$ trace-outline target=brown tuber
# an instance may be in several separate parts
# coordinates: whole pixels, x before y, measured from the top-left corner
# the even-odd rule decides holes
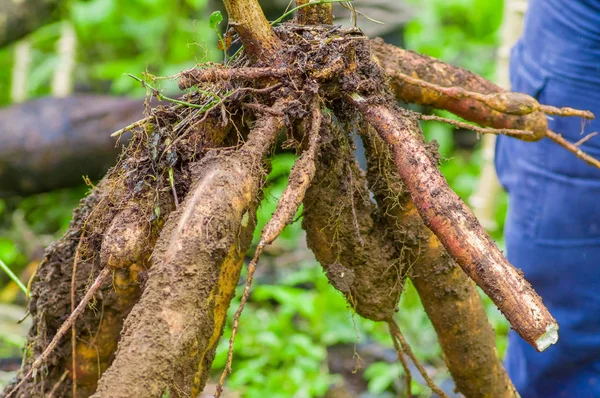
[[[148,215],[144,213],[138,205],[134,205],[121,211],[117,214],[104,234],[100,251],[100,261],[103,266],[107,266],[114,270],[127,268],[143,259],[143,254],[149,250],[152,246],[150,245],[151,227]]]
[[[558,340],[558,325],[543,303],[541,299],[519,272],[508,262],[469,209],[450,188],[438,169],[436,162],[424,148],[419,128],[415,121],[402,117],[386,106],[370,104],[358,95],[352,95],[351,100],[362,113],[366,121],[371,124],[381,137],[391,148],[397,173],[405,184],[419,213],[425,224],[440,240],[448,252],[471,278],[487,293],[523,339],[535,347],[538,351],[542,351]]]
[[[304,202],[303,227],[307,232],[307,243],[324,269],[331,284],[345,296],[347,301],[360,316],[376,321],[386,321],[393,316],[403,287],[401,255],[395,248],[390,236],[386,234],[385,227],[377,218],[375,205],[370,199],[364,174],[355,162],[349,139],[343,131],[331,129],[323,138],[323,147],[317,163],[317,173],[306,194]]]

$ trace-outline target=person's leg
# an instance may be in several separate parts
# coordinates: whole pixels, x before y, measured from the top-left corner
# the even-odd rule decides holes
[[[501,136],[497,142],[496,165],[501,182],[509,191],[509,211],[505,227],[507,257],[512,264],[523,271],[559,323],[559,342],[542,353],[538,353],[514,333],[510,334],[506,365],[509,375],[523,398],[586,397],[600,397],[600,171],[586,164],[567,151],[546,139],[536,143],[528,143]],[[542,103],[588,109],[600,116],[600,84],[580,79],[569,79],[562,74],[554,73],[534,63],[528,49],[519,44],[513,54],[511,77],[514,91],[521,91],[537,97]],[[581,138],[582,122],[576,118],[551,117],[548,127],[574,142]],[[600,159],[600,141],[592,139],[581,148]],[[585,127],[587,132],[600,131],[600,121]]]

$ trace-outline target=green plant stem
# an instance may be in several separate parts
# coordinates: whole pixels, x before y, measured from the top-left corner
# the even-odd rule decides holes
[[[8,275],[11,280],[15,282],[22,292],[27,295],[27,289],[23,283],[20,280],[6,264],[0,259],[0,268]]]
[[[197,91],[204,95],[211,96],[216,99],[212,101],[207,104],[202,105],[178,100],[164,95],[157,89],[145,81],[131,74],[127,74],[128,76],[141,83],[144,87],[148,87],[156,97],[160,100],[164,100],[180,105],[188,107],[200,109],[205,110],[209,109],[214,103],[217,103],[223,99],[216,94],[206,91],[199,90]]]

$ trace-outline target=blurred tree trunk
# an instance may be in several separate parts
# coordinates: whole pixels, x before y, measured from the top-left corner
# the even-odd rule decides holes
[[[27,35],[43,25],[54,20],[58,19],[58,11],[61,0],[30,0],[22,1],[10,0],[0,1],[0,48]]]
[[[120,151],[120,147],[111,133],[144,117],[144,101],[106,96],[76,95],[61,99],[49,97],[35,100],[5,108],[0,110],[0,136],[2,140],[0,147],[0,195],[27,195],[82,184],[84,176],[89,176],[92,181],[98,181],[115,161]],[[131,135],[125,133],[119,142],[125,145]]]

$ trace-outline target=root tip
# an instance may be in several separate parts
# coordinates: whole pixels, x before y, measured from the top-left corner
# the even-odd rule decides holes
[[[543,352],[545,350],[550,346],[554,344],[558,341],[558,332],[559,326],[555,323],[546,326],[546,332],[535,341],[536,348],[539,352]]]

